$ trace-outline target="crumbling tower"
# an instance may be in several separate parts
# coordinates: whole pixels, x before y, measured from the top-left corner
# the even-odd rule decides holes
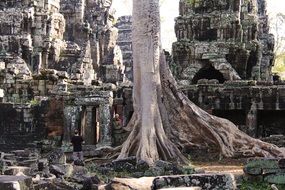
[[[178,40],[173,46],[173,55],[175,64],[174,73],[180,73],[176,75],[181,84],[195,84],[201,79],[216,79],[221,83],[226,81],[244,79],[262,80],[271,81],[271,69],[273,57],[273,46],[274,48],[273,37],[268,32],[268,28],[265,1],[261,0],[242,1],[238,0],[203,0],[180,0],[180,16],[176,18],[175,30]]]

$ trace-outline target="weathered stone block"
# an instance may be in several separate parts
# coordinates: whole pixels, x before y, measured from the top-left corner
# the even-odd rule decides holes
[[[50,172],[55,175],[58,176],[70,177],[72,175],[73,171],[73,165],[69,164],[58,164],[56,165],[51,165],[50,168]]]
[[[265,177],[264,180],[266,182],[273,184],[284,185],[285,183],[285,172],[283,173],[275,174],[271,174]]]
[[[33,187],[32,179],[31,177],[21,176],[11,176],[3,175],[5,176],[0,176],[0,189],[7,190],[16,190],[14,189],[21,190],[31,190],[35,189]]]
[[[192,174],[194,175],[180,176],[172,176],[158,177],[154,179],[152,187],[153,190],[158,189],[169,187],[199,187],[206,190],[215,189],[232,190],[236,189],[236,184],[234,176],[231,174]]]
[[[277,159],[259,158],[261,159],[254,159],[250,160],[244,168],[244,172],[247,174],[252,175],[258,175],[274,173],[282,171],[282,170],[279,166],[279,160]]]
[[[178,188],[168,188],[158,189],[161,190],[203,190],[199,187],[182,187]]]
[[[16,166],[10,166],[6,168],[4,172],[4,175],[15,175],[21,172],[22,173],[26,175],[30,175],[31,173],[31,169],[30,167]]]

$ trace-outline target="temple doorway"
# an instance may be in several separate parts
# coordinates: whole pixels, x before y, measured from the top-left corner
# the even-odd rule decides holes
[[[99,106],[87,106],[89,107],[84,106],[82,107],[81,116],[81,121],[80,128],[81,134],[83,137],[87,145],[95,145],[99,142],[100,138],[100,122]]]

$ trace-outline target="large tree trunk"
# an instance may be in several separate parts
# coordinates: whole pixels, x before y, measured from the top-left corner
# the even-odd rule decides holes
[[[159,0],[133,0],[133,26],[132,30],[133,52],[133,70],[134,74],[133,97],[134,114],[129,124],[133,129],[123,146],[119,159],[132,155],[136,155],[137,158],[145,161],[151,165],[154,161],[159,159],[170,160],[179,160],[181,163],[186,161],[178,149],[167,137],[163,127],[160,107],[162,94],[161,85],[159,66],[161,49],[160,48],[160,25],[159,4]]]
[[[123,146],[118,159],[120,159],[135,155],[138,160],[143,160],[152,165],[154,161],[160,159],[184,163],[187,161],[177,147],[194,146],[205,146],[214,145],[219,147],[222,154],[229,157],[239,153],[250,155],[281,157],[285,156],[285,151],[275,146],[252,138],[238,130],[234,124],[226,120],[210,115],[195,105],[181,92],[177,89],[177,85],[165,61],[165,58],[160,48],[160,29],[159,6],[159,0],[133,0],[133,28],[132,28],[134,75],[133,98],[134,112],[133,116],[127,127],[133,129]]]

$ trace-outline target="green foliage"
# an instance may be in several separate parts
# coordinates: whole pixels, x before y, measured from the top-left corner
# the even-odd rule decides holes
[[[242,186],[241,184],[240,190],[271,190],[271,188],[269,184],[262,182],[255,182],[243,181]]]
[[[279,74],[280,75],[282,80],[285,80],[285,75],[284,77],[285,69],[285,52],[282,53],[276,56],[275,63],[274,62],[274,67],[272,68],[272,72],[275,73]]]
[[[265,182],[257,181],[253,182],[247,181],[243,181],[240,188],[238,189],[243,190],[272,190],[271,185]],[[285,190],[285,186],[283,185],[276,185],[279,190]]]
[[[41,102],[35,99],[34,99],[30,101],[30,104],[33,106],[39,105],[40,103]]]
[[[190,166],[183,167],[183,173],[186,174],[190,175],[191,174],[195,174],[195,170],[193,166],[189,165]]]
[[[198,2],[198,0],[187,0],[186,2],[189,4],[195,4],[193,3]]]

